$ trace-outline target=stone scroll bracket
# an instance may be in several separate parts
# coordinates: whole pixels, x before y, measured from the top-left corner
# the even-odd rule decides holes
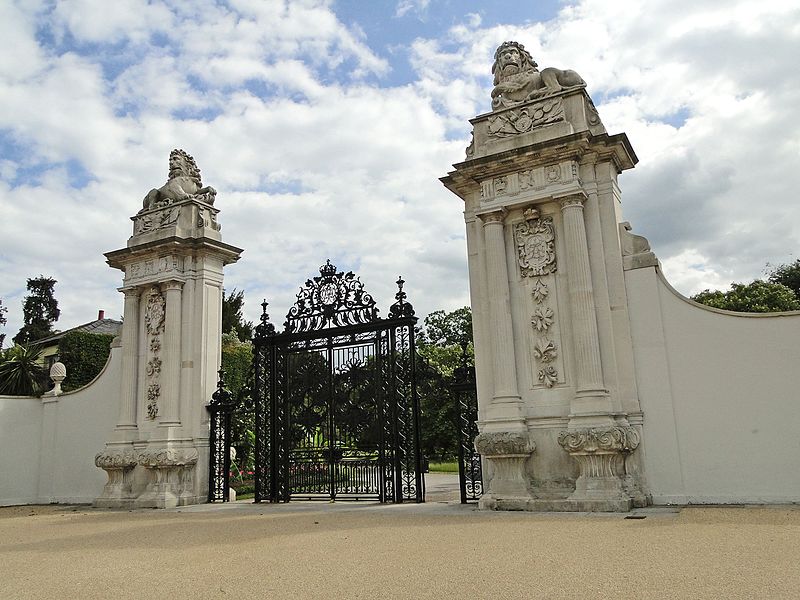
[[[197,494],[193,491],[193,472],[198,461],[199,455],[197,448],[165,448],[161,449],[149,449],[138,453],[137,462],[148,471],[149,480],[145,492],[135,500],[135,507],[163,508],[174,507],[192,503]]]
[[[132,446],[109,446],[102,452],[97,454],[95,458],[95,465],[107,472],[108,480],[101,494],[95,501],[94,505],[103,508],[113,508],[122,506],[132,503],[135,497],[132,487],[132,477],[133,471],[137,464],[137,458]]]
[[[558,439],[559,445],[575,459],[579,468],[579,475],[576,481],[575,492],[567,499],[575,505],[575,510],[622,512],[629,511],[634,505],[634,498],[631,493],[631,482],[625,479],[627,475],[625,466],[626,458],[636,450],[640,443],[640,434],[636,428],[629,426],[617,426],[613,427],[573,429],[561,432]],[[642,502],[637,493],[637,505]]]
[[[496,431],[478,434],[474,442],[476,451],[491,465],[493,474],[479,503],[480,507],[485,509],[518,510],[524,509],[531,497],[528,487],[528,477],[525,463],[537,447],[526,431]]]

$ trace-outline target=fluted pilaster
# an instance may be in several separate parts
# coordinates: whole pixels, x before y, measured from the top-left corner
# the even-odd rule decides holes
[[[520,395],[518,390],[511,313],[510,294],[504,235],[504,211],[499,211],[481,216],[484,226],[487,278],[489,290],[489,305],[494,383],[494,393],[493,402],[521,402]]]
[[[576,361],[577,391],[579,395],[607,395],[603,379],[600,350],[588,249],[583,212],[584,196],[577,195],[561,199],[567,260],[570,303],[572,308],[572,320]]]
[[[124,313],[121,337],[123,358],[121,371],[119,415],[117,421],[117,429],[137,429],[137,389],[139,314],[139,304],[141,292],[140,288],[129,288],[123,290],[124,296]]]

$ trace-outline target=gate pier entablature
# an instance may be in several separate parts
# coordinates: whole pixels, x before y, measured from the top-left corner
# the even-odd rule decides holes
[[[96,465],[108,472],[109,481],[95,504],[108,507],[166,507],[205,502],[208,490],[208,416],[204,407],[215,388],[220,356],[223,266],[238,260],[242,250],[222,242],[214,188],[201,186],[200,173],[192,157],[180,149],[170,153],[168,182],[146,194],[141,211],[132,217],[134,231],[125,248],[105,254],[109,265],[124,272],[122,291],[125,297],[123,326],[121,336],[123,354],[117,424],[103,451],[96,457]]]
[[[491,112],[472,118],[473,136],[465,158],[441,182],[464,200],[479,405],[479,443],[485,447],[485,507],[543,510],[627,510],[646,501],[638,441],[641,437],[641,410],[637,395],[619,229],[620,197],[617,176],[638,161],[625,134],[608,135],[580,76],[573,71],[548,68],[541,71],[522,45],[507,41],[496,50]],[[491,450],[493,439],[506,440],[497,448],[514,446],[519,452]]]

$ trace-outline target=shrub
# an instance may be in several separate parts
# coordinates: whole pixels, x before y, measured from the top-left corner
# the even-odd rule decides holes
[[[0,394],[23,396],[39,396],[48,388],[48,374],[39,362],[41,351],[33,346],[15,346],[0,354]]]
[[[800,302],[792,289],[782,284],[756,280],[748,284],[733,283],[730,290],[725,292],[706,290],[691,297],[694,301],[720,309],[742,312],[769,312],[790,311],[800,309]]]

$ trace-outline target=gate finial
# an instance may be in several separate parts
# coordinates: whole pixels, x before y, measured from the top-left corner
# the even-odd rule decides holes
[[[212,406],[221,407],[226,407],[230,405],[232,397],[232,393],[225,387],[224,376],[225,378],[225,371],[221,366],[218,371],[218,378],[217,389],[212,395]]]
[[[275,326],[269,322],[269,315],[267,312],[268,303],[265,298],[261,304],[262,308],[262,314],[260,318],[260,323],[256,326],[254,338],[256,342],[265,340],[269,336],[275,335]]]
[[[395,296],[396,302],[391,306],[388,314],[389,318],[415,317],[415,313],[412,305],[406,301],[407,295],[403,290],[405,281],[400,275],[396,282],[398,286],[398,291]]]

